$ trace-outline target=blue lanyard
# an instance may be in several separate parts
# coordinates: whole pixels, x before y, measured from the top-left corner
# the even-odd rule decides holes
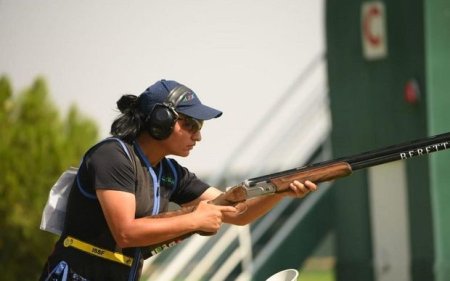
[[[159,175],[157,176],[150,163],[145,155],[137,142],[134,142],[134,146],[136,149],[140,157],[144,162],[149,172],[153,182],[154,188],[154,201],[152,215],[155,215],[159,213],[160,205],[160,180],[162,175],[163,167],[161,162],[160,164]]]

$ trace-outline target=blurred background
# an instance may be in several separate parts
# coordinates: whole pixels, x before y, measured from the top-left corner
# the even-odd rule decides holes
[[[159,79],[174,79],[194,89],[204,103],[225,111],[221,118],[207,122],[202,132],[203,139],[188,158],[176,159],[212,184],[223,187],[233,185],[247,178],[366,151],[449,131],[450,83],[447,73],[450,69],[450,2],[443,0],[416,0],[391,3],[384,1],[258,1],[180,0],[158,1],[52,1],[0,0],[0,205],[0,280],[36,280],[57,236],[39,230],[40,216],[51,186],[66,168],[77,165],[85,150],[97,141],[108,136],[110,124],[118,114],[115,103],[123,94],[138,94]],[[196,236],[146,261],[143,280],[263,280],[286,268],[299,269],[301,280],[406,280],[450,280],[449,206],[450,194],[449,152],[441,152],[436,155],[392,163],[357,172],[349,178],[320,185],[320,191],[302,200],[285,200],[267,216],[247,227],[224,227],[218,235],[208,238]]]

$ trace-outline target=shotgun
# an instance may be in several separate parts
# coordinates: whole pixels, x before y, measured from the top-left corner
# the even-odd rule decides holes
[[[331,181],[340,178],[349,176],[355,171],[391,162],[413,158],[444,150],[450,148],[450,132],[434,136],[394,145],[379,149],[370,151],[353,156],[335,159],[279,172],[245,180],[239,184],[232,187],[210,202],[211,204],[220,205],[236,205],[252,198],[277,193],[281,193],[287,191],[291,182],[295,180],[302,182],[309,180],[317,184],[322,182]],[[166,241],[149,247],[144,249],[144,257],[148,257],[156,254],[174,245],[195,233],[189,233],[170,241]],[[195,207],[190,207],[171,212],[163,213],[156,216],[158,217],[166,217],[191,212]],[[215,233],[197,233],[203,235],[211,235]]]

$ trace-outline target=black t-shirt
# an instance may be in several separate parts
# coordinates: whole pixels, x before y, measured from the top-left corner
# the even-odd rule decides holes
[[[61,260],[65,260],[74,271],[88,279],[97,280],[128,280],[124,278],[128,273],[130,267],[87,254],[79,250],[63,246],[63,239],[69,235],[80,240],[111,251],[121,251],[128,256],[133,256],[134,249],[118,249],[107,224],[100,205],[95,195],[95,189],[105,189],[116,190],[133,193],[136,199],[136,218],[139,218],[162,212],[167,211],[169,200],[181,205],[197,198],[209,187],[186,168],[181,166],[173,159],[164,158],[153,170],[159,182],[159,191],[155,192],[153,180],[144,160],[140,156],[136,147],[125,143],[127,152],[117,140],[109,140],[97,144],[87,152],[78,172],[78,181],[74,183],[68,201],[64,232],[56,245],[55,250],[49,258],[49,265],[55,265]]]

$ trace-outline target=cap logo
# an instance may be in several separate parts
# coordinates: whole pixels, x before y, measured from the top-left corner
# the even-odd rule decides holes
[[[195,94],[191,92],[188,92],[190,93],[185,94],[181,102],[188,102],[195,99]]]

